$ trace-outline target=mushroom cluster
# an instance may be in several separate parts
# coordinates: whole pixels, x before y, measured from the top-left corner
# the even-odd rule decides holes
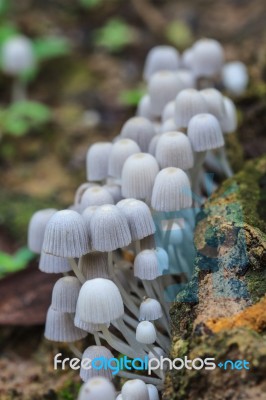
[[[29,225],[29,248],[40,255],[39,267],[42,272],[63,274],[55,284],[45,326],[45,336],[48,340],[68,343],[79,359],[113,358],[113,352],[132,358],[140,357],[159,358],[168,353],[170,344],[169,305],[175,294],[169,288],[188,283],[193,273],[193,233],[195,226],[196,205],[201,205],[208,194],[206,178],[208,172],[212,174],[230,176],[232,172],[224,153],[224,135],[234,131],[237,125],[236,109],[232,101],[214,87],[224,72],[226,89],[230,89],[230,68],[224,64],[224,54],[221,45],[216,40],[204,39],[198,41],[181,56],[175,48],[168,46],[159,46],[152,49],[147,56],[144,71],[144,78],[147,82],[147,93],[140,101],[136,115],[125,122],[119,135],[111,142],[94,143],[89,149],[87,155],[87,181],[77,189],[73,204],[66,210],[45,209],[34,214]],[[151,377],[121,370],[118,375],[129,380],[122,387],[121,394],[117,394],[111,382],[113,375],[110,369],[93,369],[85,370],[81,367],[80,376],[85,383],[80,392],[79,399],[157,400],[164,381],[164,371],[156,369]],[[72,343],[91,335],[92,344],[81,353]]]

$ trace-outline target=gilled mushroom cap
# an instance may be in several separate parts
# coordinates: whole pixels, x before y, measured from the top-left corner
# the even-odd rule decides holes
[[[134,263],[134,276],[138,277],[139,279],[146,280],[153,280],[162,275],[162,273],[159,265],[159,261],[156,254],[155,250],[142,250],[136,257]]]
[[[129,157],[125,163],[123,168],[122,175],[122,195],[125,197],[129,197],[139,199],[146,199],[150,198],[155,178],[159,170],[158,164],[155,158],[151,155],[147,153],[139,153]]]
[[[159,397],[158,389],[157,389],[155,385],[149,384],[146,385],[148,390],[149,396],[149,400],[160,400]]]
[[[137,116],[146,118],[150,120],[152,120],[156,117],[152,114],[151,107],[150,96],[147,94],[142,97],[138,105],[136,116],[137,114]]]
[[[136,339],[139,343],[146,344],[153,344],[156,340],[156,331],[154,326],[151,322],[147,321],[143,321],[139,323],[136,330]]]
[[[31,251],[35,253],[40,254],[42,250],[43,243],[45,230],[47,224],[50,219],[57,211],[56,209],[44,209],[36,212],[35,212],[31,218],[28,228],[28,246]]]
[[[123,316],[124,312],[124,307],[122,298],[119,290],[115,284],[110,280],[100,278],[96,278],[85,282],[81,288],[77,304],[76,313],[82,321],[94,324],[109,324]]]
[[[193,152],[190,141],[184,133],[175,131],[176,132],[168,132],[163,134],[160,138],[157,144],[156,151],[156,158],[161,168],[172,167],[180,168],[184,170],[187,170],[192,168],[194,164],[194,159]]]
[[[85,364],[85,360],[91,360],[91,361],[95,360],[94,363],[97,367],[100,367],[102,362],[101,359],[110,360],[114,357],[110,350],[104,346],[90,346],[83,352],[82,359]],[[84,368],[82,364],[81,365],[80,372],[80,376],[84,383],[85,382],[94,377],[101,376],[109,380],[112,380],[114,376],[111,369],[102,367],[101,369],[95,368],[87,369],[89,368]]]
[[[164,122],[172,118],[174,118],[175,112],[175,100],[171,100],[173,101],[169,101],[165,106],[162,113],[162,122]]]
[[[223,49],[221,45],[218,41],[211,39],[201,39],[196,41],[193,47],[193,63],[192,65],[194,74],[198,77],[214,77],[220,74],[223,66],[224,60],[224,53]]]
[[[108,171],[110,176],[121,179],[121,177],[123,166],[127,158],[133,154],[139,153],[140,152],[140,148],[136,142],[130,139],[121,139],[116,142],[113,146],[110,153],[109,162],[109,166]]]
[[[162,134],[158,134],[154,136],[149,145],[148,152],[150,154],[155,157],[156,147],[159,139],[161,135]]]
[[[209,89],[205,89],[201,90],[201,94],[202,94],[208,106],[208,113],[212,114],[213,115],[221,122],[223,118],[225,113],[225,109],[224,105],[223,96],[219,91],[213,88],[207,88]]]
[[[174,47],[170,46],[156,46],[151,49],[148,54],[145,62],[144,71],[144,78],[147,82],[153,74],[157,72],[162,70],[175,71],[178,69],[180,62],[180,57],[178,51]]]
[[[148,390],[145,383],[142,381],[138,379],[133,379],[135,380],[130,380],[125,383],[122,388],[121,392],[123,400],[149,400],[149,395]]]
[[[89,181],[101,181],[107,178],[108,174],[108,161],[110,152],[112,147],[112,143],[108,142],[100,142],[92,145],[89,149],[87,155],[87,159],[86,163],[87,167],[87,177]]]
[[[74,325],[74,314],[61,312],[54,309],[50,307],[47,314],[45,327],[45,331],[44,336],[49,340],[59,342],[74,342],[79,340],[87,336],[87,332],[84,331],[78,328]]]
[[[178,211],[184,208],[190,208],[192,204],[192,193],[189,179],[185,172],[178,168],[169,167],[171,168],[166,168],[160,171],[156,178],[153,190],[151,203],[153,208],[157,211],[161,211],[168,212]]]
[[[72,270],[72,269],[67,258],[59,257],[53,255],[47,254],[42,252],[41,255],[39,263],[39,268],[42,272],[49,273],[64,273]]]
[[[84,384],[82,386],[79,393],[78,400],[115,400],[116,396],[115,388],[111,382],[105,378],[101,377],[96,377],[90,379]]]
[[[98,186],[94,186],[89,188],[83,193],[82,199],[81,197],[80,207],[81,211],[85,210],[87,207],[94,206],[98,206],[106,204],[114,204],[114,202],[113,198],[109,192],[105,189],[102,187]]]
[[[211,114],[206,113],[204,114],[199,114],[193,117],[189,123],[188,130],[188,136],[191,142],[193,150],[196,152],[201,152],[205,151],[219,148],[224,146],[224,139],[220,125],[217,119]]]
[[[60,278],[55,284],[52,293],[52,305],[51,303],[52,308],[58,311],[70,313],[75,313],[77,300],[81,286],[80,282],[76,277],[72,276],[68,276]]]
[[[149,321],[153,321],[158,319],[162,317],[163,313],[161,305],[156,299],[149,298],[145,298],[142,302],[140,306],[139,320],[141,321],[145,321],[145,320]]]
[[[208,113],[208,106],[202,94],[198,91],[194,89],[185,89],[178,94],[176,98],[176,105],[175,118],[176,126],[181,128],[182,127],[186,128],[188,125],[192,117],[198,114],[203,113]]]
[[[121,185],[113,183],[108,183],[102,187],[108,191],[111,196],[112,196],[114,203],[115,204],[121,200],[122,199],[121,186]]]
[[[84,220],[77,212],[70,210],[63,210],[55,213],[48,223],[45,232],[42,252],[61,257],[78,258],[84,254],[88,253],[90,251],[89,242],[89,237]]]
[[[161,135],[165,133],[176,131],[178,130],[175,122],[174,118],[171,118],[162,123],[161,126],[160,131]]]
[[[92,334],[93,334],[100,331],[101,329],[101,325],[99,324],[94,324],[81,320],[78,314],[76,312],[74,319],[74,325],[82,330],[83,330]],[[111,326],[109,325],[111,324],[106,324],[107,327]]]
[[[111,277],[109,277],[108,268],[108,260],[107,253],[97,252],[92,252],[94,253],[89,253],[81,257],[80,257],[78,266],[86,280],[97,278],[103,278],[107,279]]]
[[[146,203],[139,200],[133,199],[127,199],[126,203],[124,200],[123,200],[116,205],[122,212],[125,216],[127,220],[131,234],[132,240],[139,240],[152,234],[155,233],[155,225],[149,208]]]
[[[119,248],[125,247],[131,243],[131,236],[127,220],[123,213],[114,205],[105,205],[98,208],[92,217],[90,223],[92,242],[93,248],[98,251],[110,252]]]
[[[227,97],[224,96],[223,99],[225,111],[223,118],[220,123],[221,125],[222,131],[225,133],[231,133],[236,131],[237,127],[237,111],[235,105],[231,99]]]
[[[140,149],[144,152],[148,150],[149,144],[153,137],[156,133],[152,122],[145,118],[141,117],[131,117],[123,126],[121,132],[121,138],[130,139],[137,143]]]

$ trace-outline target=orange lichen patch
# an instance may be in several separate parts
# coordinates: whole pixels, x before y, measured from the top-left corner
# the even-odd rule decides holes
[[[217,333],[224,330],[230,330],[237,327],[244,327],[249,328],[258,332],[260,332],[266,329],[266,295],[256,304],[252,306],[245,309],[245,310],[234,316],[230,317],[208,320],[207,325],[213,332]]]
[[[135,262],[134,261],[134,253],[130,251],[125,251],[124,249],[123,254],[123,259],[131,263]]]

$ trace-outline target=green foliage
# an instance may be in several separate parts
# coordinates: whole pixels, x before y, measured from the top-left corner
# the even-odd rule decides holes
[[[45,37],[43,38],[39,38],[33,41],[33,45],[36,58],[38,62],[41,62],[48,59],[52,59],[52,58],[64,56],[70,53],[70,45],[67,39],[60,37]]]
[[[119,97],[119,101],[122,105],[131,106],[137,106],[140,100],[145,93],[145,90],[142,88],[137,88],[135,89],[129,90],[125,90],[120,93]]]
[[[32,101],[22,101],[14,103],[8,108],[0,112],[0,126],[3,133],[9,134],[15,136],[22,136],[29,132],[30,130],[40,126],[46,123],[50,120],[52,115],[50,109],[46,106],[40,103]]]
[[[187,47],[191,44],[193,40],[193,36],[191,31],[188,25],[184,22],[180,20],[173,20],[168,26],[166,30],[166,37],[171,43],[179,48],[183,49]]]
[[[10,273],[16,272],[25,268],[28,264],[35,256],[28,248],[24,247],[18,250],[14,255],[11,255],[5,252],[1,251],[0,252],[0,277],[2,277],[7,274]]]
[[[102,28],[98,29],[95,33],[95,45],[101,46],[105,48],[111,52],[118,52],[134,41],[134,32],[132,28],[126,23],[122,19],[114,18],[108,21]]]
[[[103,4],[103,0],[80,0],[80,3],[84,8],[91,9],[95,8]]]
[[[0,29],[0,48],[5,42],[5,41],[14,36],[17,34],[18,34],[17,28],[12,24],[8,23],[9,22],[5,23],[1,22]]]
[[[4,17],[7,13],[9,11],[10,5],[10,0],[0,0],[0,17]]]

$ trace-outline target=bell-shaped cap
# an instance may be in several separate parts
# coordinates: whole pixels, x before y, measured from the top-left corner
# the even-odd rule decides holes
[[[153,321],[157,320],[163,316],[163,313],[161,305],[156,299],[149,298],[145,298],[140,305],[139,318],[140,321]]]
[[[184,170],[187,170],[192,168],[194,164],[194,159],[193,152],[190,141],[184,133],[175,131],[176,132],[171,132],[165,133],[161,136],[157,144],[156,151],[156,158],[161,168],[173,167],[180,168]]]
[[[176,72],[164,70],[165,71],[160,71],[152,75],[149,80],[148,87],[148,92],[150,97],[151,105],[151,109],[154,115],[158,117],[162,115],[165,107],[169,102],[175,99],[177,95],[183,88],[183,84]]]
[[[108,142],[99,142],[92,145],[89,149],[87,153],[86,165],[87,167],[87,179],[90,181],[101,181],[107,178],[108,174],[108,165],[109,155],[112,147],[112,143]]]
[[[121,200],[122,198],[121,185],[114,183],[109,183],[105,185],[104,184],[103,188],[108,191],[111,196],[112,196],[114,203],[115,204]]]
[[[95,186],[88,188],[84,193],[81,199],[80,207],[81,211],[85,210],[87,207],[94,206],[98,206],[106,204],[114,204],[114,202],[113,198],[109,192],[105,189],[102,187],[98,186]]]
[[[107,253],[97,252],[93,252],[87,254],[80,257],[78,266],[86,280],[97,278],[104,278],[108,279],[109,278],[108,267],[108,258]]]
[[[103,365],[106,361],[114,358],[114,357],[110,350],[104,346],[89,346],[83,353],[82,357],[82,361],[80,371],[80,376],[83,382],[87,382],[91,378],[99,376],[103,377],[109,380],[113,380],[114,376],[111,369],[107,367],[107,368]],[[88,368],[91,364],[92,360],[96,368]]]
[[[84,220],[85,224],[90,236],[90,222],[92,217],[98,208],[98,206],[90,206],[86,208],[85,208],[82,213],[82,216]]]
[[[225,64],[223,68],[222,75],[222,80],[225,87],[228,91],[235,95],[240,95],[244,93],[247,87],[249,79],[247,68],[243,63],[239,61],[234,61],[236,62],[230,62]]]
[[[162,113],[162,121],[163,123],[169,119],[174,118],[175,114],[175,100],[171,100],[173,101],[169,101],[165,106]]]
[[[61,342],[74,342],[79,340],[87,336],[87,332],[84,331],[78,328],[74,325],[74,314],[61,312],[54,309],[50,307],[47,313],[45,328],[45,332],[44,334],[45,338],[52,341]]]
[[[185,89],[180,92],[177,96],[175,102],[176,103],[175,118],[176,126],[180,128],[187,128],[188,125],[192,117],[198,114],[204,113],[208,113],[208,106],[202,94],[198,91],[194,89]]]
[[[134,380],[129,380],[123,385],[121,393],[122,395],[122,399],[125,400],[149,400],[149,395],[148,390],[145,383],[141,380],[137,379],[132,379]]]
[[[49,254],[61,257],[78,258],[84,254],[86,254],[90,251],[88,230],[87,229],[84,221],[80,214],[72,210],[63,210],[55,213],[48,223],[46,227],[42,251]]]
[[[152,323],[148,321],[143,321],[139,323],[136,330],[136,339],[139,343],[146,344],[153,344],[156,340],[156,330],[153,324],[154,323]]]
[[[119,248],[125,247],[131,243],[131,236],[127,220],[123,213],[114,205],[106,205],[98,208],[94,214],[91,219],[90,226],[91,230],[92,244],[94,249],[99,251],[108,252],[113,251]]]
[[[158,389],[157,389],[155,385],[149,384],[146,385],[148,390],[149,396],[149,400],[160,400],[159,395]]]
[[[122,298],[120,292],[115,283],[110,280],[101,278],[97,278],[85,282],[81,288],[77,304],[76,313],[82,321],[94,324],[108,324],[122,317],[124,313],[124,307]]]
[[[72,276],[67,276],[61,278],[55,283],[52,294],[52,305],[51,303],[52,308],[58,311],[62,312],[71,313],[75,313],[77,301],[81,285],[79,281],[76,277]]]
[[[158,134],[154,136],[149,145],[148,152],[150,154],[155,157],[156,149],[157,144],[159,139],[161,135],[162,134]]]
[[[191,70],[193,69],[193,65],[194,53],[193,48],[188,48],[182,53],[181,62],[182,68],[186,68],[187,70]]]
[[[213,115],[205,113],[207,114],[199,114],[193,117],[190,122],[188,128],[188,136],[191,142],[193,150],[196,152],[203,152],[209,150],[216,149],[224,146],[224,139],[220,124],[216,118]]]
[[[137,116],[146,118],[150,120],[152,120],[156,117],[152,114],[151,107],[150,96],[147,94],[140,99],[140,100],[138,105],[136,114]]]
[[[3,70],[8,74],[16,76],[21,74],[26,71],[34,68],[36,62],[33,47],[31,40],[26,37],[22,35],[18,35],[5,40],[2,47],[1,56],[1,65]]]
[[[141,151],[146,152],[148,149],[149,144],[153,137],[156,133],[152,122],[145,118],[141,117],[131,117],[123,126],[121,132],[121,138],[125,138],[130,139],[137,143]]]
[[[155,158],[151,155],[147,153],[139,153],[129,157],[125,163],[123,168],[122,175],[122,195],[127,198],[133,198],[145,200],[150,198],[152,192],[152,188],[156,177],[159,171],[159,167],[157,162]]]
[[[192,207],[192,194],[190,182],[188,177],[186,173],[182,170],[178,168],[169,167],[171,168],[166,168],[160,171],[156,178],[155,183],[153,188],[152,197],[151,203],[153,208],[157,211],[162,211],[167,212],[178,211],[182,209]]]
[[[199,40],[194,43],[193,48],[193,65],[192,63],[193,73],[198,77],[204,77],[211,78],[215,77],[220,74],[223,66],[224,60],[224,51],[220,43],[213,39],[209,39],[205,38]]]
[[[123,200],[116,205],[122,212],[125,216],[127,220],[129,227],[131,235],[133,241],[139,240],[152,234],[155,233],[155,225],[152,217],[151,212],[147,204],[139,200],[133,199],[127,199],[127,201]]]
[[[116,392],[114,387],[112,383],[107,379],[102,377],[96,377],[90,379],[84,384],[81,387],[80,392],[79,390],[78,400],[115,400],[116,396]]]
[[[101,325],[99,324],[94,324],[81,320],[78,314],[76,312],[74,319],[74,325],[79,328],[83,330],[92,334],[93,334],[100,331],[101,329]],[[108,328],[110,324],[106,324],[106,325]]]
[[[110,153],[109,162],[109,166],[108,171],[110,176],[120,179],[121,177],[123,166],[128,157],[132,155],[140,152],[140,148],[136,142],[130,139],[121,139],[116,142],[113,146]]]
[[[158,258],[155,250],[142,250],[136,257],[134,263],[134,276],[137,277],[142,280],[153,280],[162,275],[161,269],[159,264],[159,260]]]
[[[237,127],[237,112],[236,107],[232,100],[229,98],[224,96],[223,98],[225,111],[223,118],[220,122],[223,133],[231,133],[236,131]]]
[[[187,69],[179,69],[177,72],[177,74],[179,78],[182,83],[182,89],[196,88],[196,80],[194,75],[191,70]]]
[[[77,188],[77,189],[75,193],[74,202],[74,204],[71,209],[73,209],[78,212],[80,212],[80,205],[82,197],[84,193],[87,189],[91,187],[96,186],[96,184],[94,183],[86,182],[82,184]]]
[[[175,48],[171,46],[167,46],[163,45],[164,46],[157,46],[152,48],[149,52],[146,58],[144,69],[144,78],[147,82],[153,74],[159,71],[165,70],[172,71],[176,71],[180,64],[180,57],[178,52]]]
[[[162,134],[170,132],[176,131],[178,130],[175,122],[174,118],[172,118],[167,120],[161,124],[160,133]]]
[[[41,255],[39,263],[39,268],[42,272],[49,273],[64,273],[72,270],[71,266],[67,258],[59,257],[42,252]]]
[[[211,88],[207,88],[209,89],[205,89],[201,90],[201,94],[202,94],[208,106],[208,113],[209,113],[215,116],[218,120],[218,121],[222,121],[223,118],[225,113],[225,108],[223,99],[223,95],[217,89]]]
[[[43,244],[45,229],[47,224],[50,219],[57,211],[56,209],[45,209],[35,212],[31,218],[28,228],[28,246],[31,251],[38,254],[41,254]]]

